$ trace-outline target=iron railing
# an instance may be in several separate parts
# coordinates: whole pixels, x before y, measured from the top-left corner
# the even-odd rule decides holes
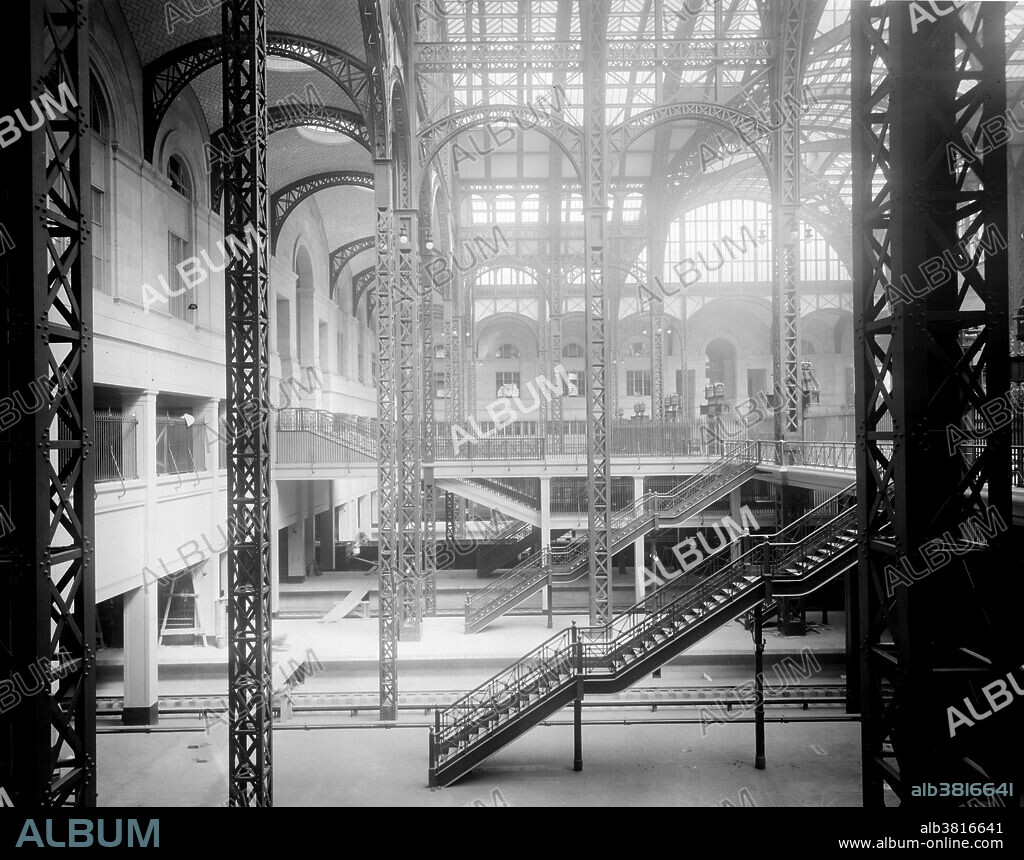
[[[776,536],[782,539],[777,553],[772,550],[773,541],[763,541],[733,561],[724,552],[705,563],[719,566],[695,586],[680,592],[672,582],[617,615],[607,625],[561,631],[469,693],[437,712],[431,739],[431,765],[434,769],[468,749],[476,742],[518,718],[525,711],[535,707],[542,696],[580,678],[610,678],[698,622],[717,613],[721,605],[759,587],[796,558],[814,556],[820,564],[849,549],[850,544],[835,539],[855,524],[856,510],[850,507],[793,543],[788,539],[809,525],[799,520]],[[800,519],[814,523],[830,509],[843,506],[848,489]]]
[[[97,412],[94,416],[96,442],[95,479],[98,483],[117,480],[123,481],[138,479],[137,434],[138,421],[134,415],[126,415],[109,411],[105,413]]]
[[[161,416],[156,419],[157,447],[156,453],[157,475],[179,475],[190,472],[198,473],[206,469],[205,422],[201,420],[194,421],[190,424],[186,419]]]
[[[610,524],[612,551],[650,523],[652,527],[657,518],[676,519],[756,464],[758,442],[726,443],[727,452],[723,457],[686,481],[671,494],[649,493],[612,513]],[[585,568],[589,550],[589,538],[585,534],[560,547],[544,548],[521,562],[506,574],[467,598],[465,609],[466,627],[470,628],[503,604],[510,604],[549,576],[556,575],[563,579],[570,578],[579,570]]]

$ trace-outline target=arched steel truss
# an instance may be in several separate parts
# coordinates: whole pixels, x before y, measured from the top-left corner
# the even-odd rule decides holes
[[[158,130],[173,101],[198,76],[220,64],[223,59],[223,40],[221,34],[193,41],[178,47],[147,64],[143,72],[144,101],[144,156],[152,162]],[[301,62],[329,77],[356,105],[365,122],[369,122],[369,73],[362,63],[338,49],[317,40],[292,34],[276,32],[267,34],[267,54]]]
[[[277,241],[286,219],[304,199],[318,192],[332,187],[353,186],[374,189],[374,174],[357,171],[337,171],[317,174],[297,180],[276,192],[271,199],[271,243],[272,253],[276,253]]]
[[[370,131],[359,113],[334,106],[312,103],[301,103],[297,102],[271,106],[268,110],[268,134],[292,128],[311,125],[343,134],[364,147],[368,151],[372,151]],[[223,186],[223,162],[226,156],[212,159],[211,168],[211,209],[219,212]],[[215,154],[220,150],[224,153],[229,152],[229,146],[220,144],[225,138],[226,131],[222,127],[212,134],[210,139]]]
[[[347,243],[330,252],[329,262],[330,272],[330,297],[334,299],[338,279],[345,266],[358,254],[371,249],[375,246],[376,237],[371,235]],[[353,302],[353,310],[358,303],[357,300]]]

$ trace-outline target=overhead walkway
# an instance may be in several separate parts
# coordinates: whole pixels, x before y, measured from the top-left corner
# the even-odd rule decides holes
[[[612,553],[621,551],[637,539],[658,528],[675,527],[739,487],[757,472],[756,441],[730,445],[727,453],[671,493],[649,492],[612,516]],[[546,587],[571,582],[587,573],[589,540],[584,534],[563,547],[546,547],[524,560],[506,574],[467,598],[465,613],[466,632],[475,633]]]
[[[747,551],[733,561],[723,552],[706,559],[696,571],[705,575],[703,582],[687,590],[671,581],[614,618],[607,626],[562,631],[448,707],[438,711],[429,742],[429,779],[431,786],[452,784],[494,753],[571,702],[587,695],[614,693],[631,686],[726,623],[763,602],[777,596],[801,597],[823,586],[856,565],[856,511],[850,491],[844,491],[767,539],[750,538]]]

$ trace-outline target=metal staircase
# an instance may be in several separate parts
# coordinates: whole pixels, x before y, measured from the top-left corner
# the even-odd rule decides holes
[[[525,523],[538,527],[540,523],[539,480],[531,479],[518,483],[496,479],[472,479],[438,478],[435,483],[438,489],[456,494],[467,500],[515,518]],[[536,483],[537,487],[528,486],[531,482]]]
[[[744,442],[732,446],[725,455],[669,493],[648,493],[611,516],[612,553],[619,552],[639,537],[657,528],[677,526],[744,483],[756,473],[758,461],[757,442]],[[588,539],[584,534],[563,547],[542,549],[521,562],[505,575],[470,596],[465,605],[465,632],[477,632],[549,585],[571,582],[587,573]]]
[[[429,784],[450,785],[498,750],[569,703],[588,694],[608,694],[627,688],[729,621],[773,596],[800,596],[819,588],[856,565],[856,511],[846,490],[768,539],[752,538],[746,552],[732,560],[723,552],[706,560],[696,572],[709,574],[699,585],[685,590],[670,582],[601,627],[563,630],[444,710],[435,711],[435,726],[430,735]]]
[[[511,526],[499,535],[493,542],[477,551],[477,573],[479,577],[489,577],[497,571],[512,566],[521,556],[537,547],[539,543],[539,528],[513,520]]]

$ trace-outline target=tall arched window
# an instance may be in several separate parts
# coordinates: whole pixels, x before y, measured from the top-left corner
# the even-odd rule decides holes
[[[470,215],[471,223],[476,224],[486,224],[491,221],[490,210],[487,199],[479,195],[472,195],[470,198]]]
[[[91,152],[91,181],[90,206],[93,289],[107,295],[113,295],[113,274],[110,264],[110,198],[106,192],[109,185],[109,146],[112,135],[110,111],[104,88],[94,73],[90,71],[90,127],[93,137]]]
[[[747,282],[770,282],[772,269],[771,225],[768,204],[748,199],[728,199],[717,201],[688,211],[671,223],[666,244],[663,279],[668,283],[690,286],[696,283]]]
[[[167,161],[167,176],[173,190],[179,196],[169,195],[167,203],[168,255],[168,282],[171,286],[171,294],[168,299],[168,312],[175,318],[192,323],[196,321],[195,311],[198,307],[197,292],[184,278],[180,268],[193,254],[193,222],[194,216],[192,203],[194,186],[191,174],[183,158],[173,153]]]
[[[495,197],[495,220],[500,223],[514,223],[516,220],[516,200],[510,195],[502,194]]]
[[[168,161],[168,175],[173,189],[187,199],[191,200],[193,195],[193,185],[191,175],[188,170],[182,159],[176,155],[172,155]]]
[[[583,202],[582,195],[574,193],[570,193],[562,200],[562,214],[563,222],[575,223],[583,221]]]
[[[541,203],[539,194],[530,194],[525,197],[522,203],[522,219],[523,223],[540,223],[540,219]]]
[[[640,220],[643,209],[643,195],[638,192],[628,194],[624,199],[623,203],[622,218],[623,222],[635,222]]]

